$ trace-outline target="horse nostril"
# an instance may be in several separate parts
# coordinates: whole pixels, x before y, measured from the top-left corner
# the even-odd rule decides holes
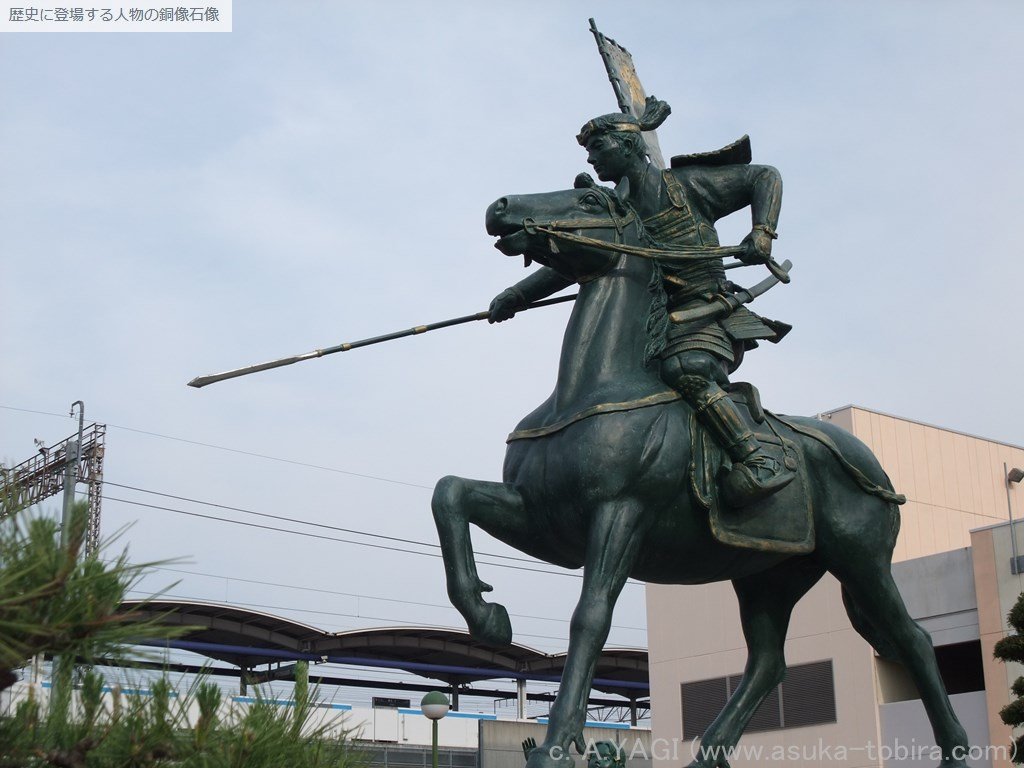
[[[485,219],[485,225],[489,234],[496,236],[502,234],[505,227],[504,218],[509,208],[509,197],[503,197],[491,203],[486,212]]]

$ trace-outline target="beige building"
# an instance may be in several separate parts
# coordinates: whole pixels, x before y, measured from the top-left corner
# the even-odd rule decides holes
[[[1017,543],[1010,541],[1010,504],[1015,518],[1024,514],[1024,489],[1007,481],[1007,468],[1024,467],[1024,449],[851,406],[819,415],[854,433],[875,452],[897,489],[908,496],[892,569],[912,616],[930,632],[953,705],[979,751],[968,758],[972,766],[1009,767],[1006,747],[1012,738],[997,713],[1009,700],[1008,686],[1024,670],[992,660],[992,645],[1008,632],[1004,616],[1024,587],[1024,579],[1011,564],[1017,552],[1024,553],[1024,530],[1016,531]],[[880,659],[852,627],[843,608],[838,582],[827,573],[794,610],[786,642],[787,678],[765,701],[729,762],[735,768],[785,761],[788,765],[850,767],[912,764],[933,766],[932,740],[922,706],[901,665]],[[688,764],[696,735],[703,731],[741,676],[746,658],[736,599],[728,582],[698,587],[648,585],[647,600],[654,755],[658,764]]]

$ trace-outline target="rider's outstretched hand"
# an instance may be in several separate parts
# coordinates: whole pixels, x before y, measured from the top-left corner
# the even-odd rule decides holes
[[[526,303],[524,298],[521,292],[514,288],[508,288],[496,296],[492,301],[489,307],[488,323],[502,322],[513,317],[517,312],[525,307]]]

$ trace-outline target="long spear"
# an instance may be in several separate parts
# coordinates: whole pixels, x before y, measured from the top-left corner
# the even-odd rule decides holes
[[[220,373],[197,377],[187,383],[189,387],[199,388],[224,380],[243,376],[258,372],[286,366],[303,361],[397,339],[457,325],[487,319],[490,313],[488,309],[474,314],[433,323],[352,342],[348,342],[298,355],[249,366]],[[521,311],[543,307],[575,300],[578,294],[570,295],[537,301],[526,306]],[[749,266],[741,261],[725,265],[725,270]]]
[[[306,353],[219,373],[195,378],[188,383],[189,387],[200,388],[220,381],[289,365],[302,361],[312,359],[409,336],[422,334],[430,331],[489,318],[489,309],[474,314],[433,323],[362,340],[347,342],[321,349],[317,349]],[[523,311],[575,300],[577,295],[573,294],[532,303],[518,311]]]

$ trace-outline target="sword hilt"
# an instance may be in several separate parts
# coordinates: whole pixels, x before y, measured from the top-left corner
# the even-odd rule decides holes
[[[784,284],[789,284],[791,280],[787,270],[770,257],[769,256],[765,264],[774,277]]]

